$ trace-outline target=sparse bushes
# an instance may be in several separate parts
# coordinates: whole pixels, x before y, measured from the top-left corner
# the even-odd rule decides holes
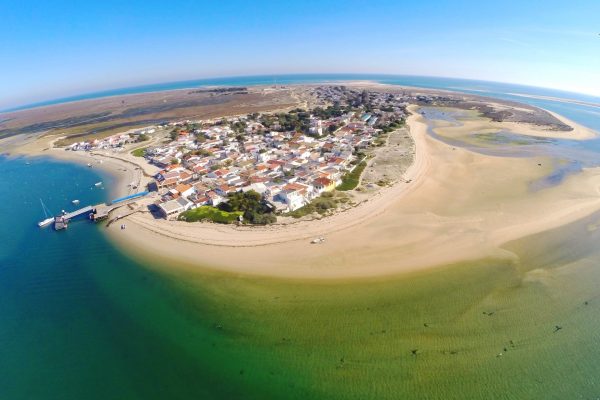
[[[335,189],[342,191],[347,191],[355,189],[359,185],[360,177],[364,169],[366,168],[367,164],[365,161],[363,161],[355,167],[351,172],[347,173],[342,179],[342,183]]]

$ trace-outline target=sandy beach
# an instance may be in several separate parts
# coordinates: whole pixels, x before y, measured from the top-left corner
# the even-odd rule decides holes
[[[570,131],[557,131],[544,129],[541,127],[525,124],[511,122],[493,123],[493,124],[502,129],[508,129],[516,133],[538,137],[561,139],[584,140],[591,139],[598,136],[598,133],[567,118],[561,115],[545,109],[543,109],[563,123],[572,127],[574,129]]]
[[[128,195],[138,191],[132,187],[131,183],[141,189],[149,180],[148,175],[153,175],[159,169],[154,166],[141,162],[128,152],[121,153],[103,152],[97,151],[91,152],[66,151],[61,148],[54,148],[54,142],[60,138],[48,136],[33,140],[27,140],[23,143],[7,140],[5,149],[13,154],[27,156],[46,156],[87,166],[89,163],[93,167],[111,175],[115,181],[114,185],[110,188],[111,198],[116,198]]]
[[[407,122],[416,150],[414,161],[401,180],[350,209],[319,220],[301,221],[283,225],[261,226],[241,226],[156,220],[150,213],[138,213],[127,217],[125,231],[114,225],[106,229],[111,240],[125,251],[151,260],[162,259],[186,269],[206,268],[238,273],[300,278],[334,279],[399,274],[469,260],[489,257],[514,258],[502,245],[506,242],[566,224],[600,209],[600,169],[590,169],[569,177],[560,185],[532,193],[528,191],[528,183],[552,173],[551,160],[543,157],[531,158],[496,157],[476,153],[446,144],[428,135],[425,119],[411,106],[412,113]],[[53,136],[23,143],[16,151],[26,155],[47,155],[100,168],[116,177],[115,187],[111,189],[113,198],[132,193],[131,182],[140,188],[159,169],[125,151],[121,153],[105,152],[81,153],[52,148]],[[492,122],[487,118],[477,118],[458,127],[443,128],[447,135],[462,135],[474,130],[508,130],[515,133],[552,138],[563,137],[582,140],[595,136],[594,132],[558,115],[552,115],[573,127],[573,131],[561,132],[547,130],[533,125],[510,122]],[[325,244],[310,245],[312,238],[326,237]]]
[[[192,224],[176,221],[155,220],[150,214],[137,214],[127,218],[127,227],[125,231],[112,227],[108,229],[111,239],[126,251],[148,258],[163,258],[187,268],[212,268],[229,272],[300,278],[349,278],[404,273],[451,263],[488,257],[513,258],[512,254],[501,247],[506,242],[566,224],[600,209],[600,169],[590,169],[566,179],[561,185],[533,193],[528,192],[528,183],[551,173],[550,160],[542,157],[532,158],[491,157],[447,145],[427,135],[427,126],[420,114],[414,113],[408,122],[416,147],[415,162],[406,173],[405,182],[400,182],[352,209],[318,221],[306,221],[284,226],[255,227],[208,224]],[[319,236],[327,237],[323,245],[311,245],[309,240]]]

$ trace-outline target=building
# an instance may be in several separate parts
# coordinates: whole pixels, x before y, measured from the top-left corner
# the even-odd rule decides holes
[[[186,199],[182,197],[178,197],[177,199],[170,200],[159,204],[158,206],[162,215],[166,218],[171,215],[180,213],[189,209],[193,207],[193,203]]]

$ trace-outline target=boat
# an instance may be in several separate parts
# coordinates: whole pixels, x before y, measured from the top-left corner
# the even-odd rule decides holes
[[[80,203],[80,201],[76,199],[71,202],[76,205]]]
[[[48,209],[40,198],[40,202],[45,215],[45,219],[37,223],[39,227],[44,227],[48,225],[54,221],[54,218]]]
[[[54,217],[51,217],[47,218],[42,221],[38,222],[38,226],[40,227],[44,227],[48,225],[54,221]]]
[[[92,164],[91,163],[87,163],[87,166],[91,168],[92,166]]]
[[[95,184],[96,188],[97,187],[102,185],[102,182],[101,181],[96,183]]]
[[[311,241],[311,244],[320,244],[324,242],[325,240],[325,238],[323,237],[318,237],[320,238],[316,238]]]

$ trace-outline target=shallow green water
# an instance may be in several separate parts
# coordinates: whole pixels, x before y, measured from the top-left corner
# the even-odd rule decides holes
[[[91,169],[39,159],[28,165],[21,159],[0,159],[5,185],[0,186],[2,224],[0,254],[0,399],[308,399],[315,398],[352,399],[379,398],[450,399],[597,398],[600,394],[600,275],[598,250],[600,215],[505,246],[519,255],[519,262],[484,260],[396,278],[335,282],[290,281],[201,272],[192,274],[166,265],[144,265],[117,252],[104,238],[99,228],[85,221],[73,222],[66,233],[38,229],[34,222],[42,218],[37,199],[41,194],[52,209],[66,208],[73,197],[88,203],[104,199],[104,192],[90,188],[99,179]]]

